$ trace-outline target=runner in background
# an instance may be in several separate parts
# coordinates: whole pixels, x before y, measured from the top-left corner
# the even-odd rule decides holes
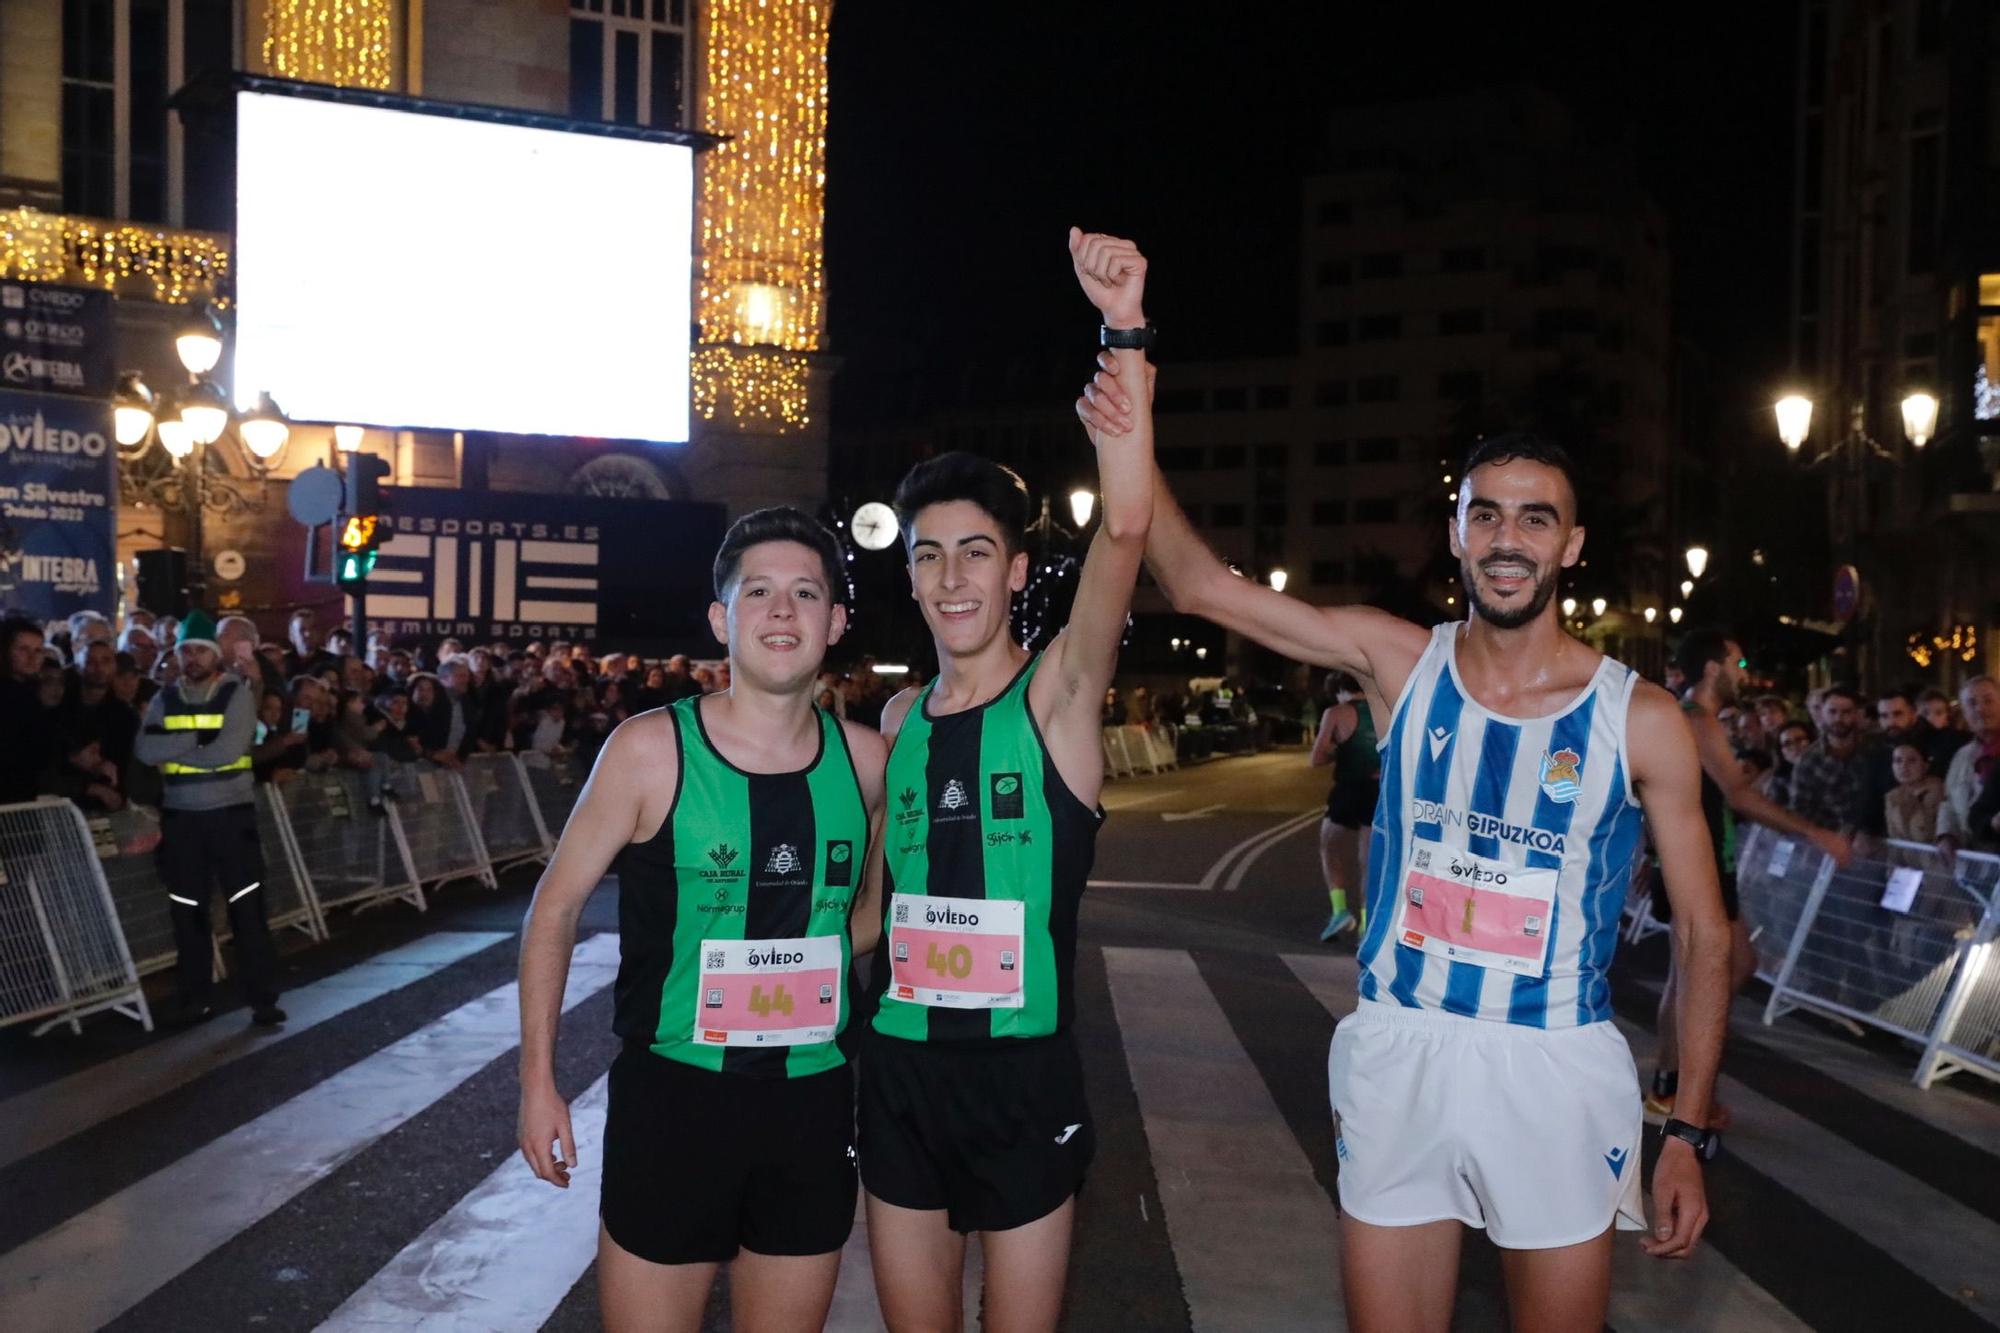
[[[1369,837],[1366,832],[1373,820],[1380,784],[1380,758],[1373,716],[1355,678],[1342,672],[1328,676],[1328,689],[1336,701],[1323,711],[1309,758],[1311,767],[1332,766],[1334,771],[1319,840],[1321,863],[1330,898],[1330,917],[1319,938],[1325,943],[1363,923],[1348,901],[1350,891],[1359,896],[1366,881]]]

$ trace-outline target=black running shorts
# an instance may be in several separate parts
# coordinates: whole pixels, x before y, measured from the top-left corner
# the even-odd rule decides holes
[[[1078,1053],[1069,1035],[966,1045],[908,1042],[871,1032],[863,1044],[860,1077],[859,1143],[863,1182],[871,1194],[887,1203],[915,1210],[945,1210],[950,1228],[961,1233],[1010,1230],[1049,1215],[1080,1190],[1095,1148]]]
[[[704,1070],[656,1055],[641,1045],[627,1045],[610,1070],[600,1215],[613,1242],[650,1263],[672,1264],[728,1261],[742,1248],[767,1255],[818,1255],[841,1249],[851,1231],[857,1196],[853,1130],[853,1074],[851,1066],[793,1079],[751,1077]]]

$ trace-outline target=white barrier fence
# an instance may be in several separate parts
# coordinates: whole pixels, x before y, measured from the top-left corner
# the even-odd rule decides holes
[[[586,777],[573,756],[474,755],[460,771],[423,763],[364,773],[346,769],[304,773],[282,784],[259,785],[256,798],[270,925],[326,939],[331,910],[348,906],[358,911],[400,901],[422,910],[439,885],[464,878],[497,889],[496,870],[548,858]],[[49,798],[0,808],[0,1025],[40,1020],[36,1033],[109,1008],[152,1026],[138,977],[174,965],[176,956],[166,887],[156,871],[159,817],[142,806],[87,819],[69,801]],[[221,974],[227,919],[218,896],[214,908],[217,975]]]
[[[1856,858],[1844,869],[1803,841],[1756,826],[1744,841],[1737,858],[1739,898],[1758,956],[1758,973],[1772,988],[1763,1019],[1767,1025],[1793,1009],[1819,1013],[1856,1028],[1872,1027],[1898,1035],[1922,1050],[1913,1079],[1920,1088],[1962,1070],[2000,1081],[2000,929],[2000,856],[1963,851],[1949,861],[1920,843],[1884,842],[1876,858]]]
[[[1155,774],[1178,767],[1177,748],[1177,729],[1167,724],[1157,724],[1152,726],[1127,725],[1104,727],[1101,734],[1106,775],[1113,778],[1128,777],[1142,773]]]

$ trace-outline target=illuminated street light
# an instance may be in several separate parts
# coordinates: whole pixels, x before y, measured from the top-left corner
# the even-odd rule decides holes
[[[1779,399],[1774,406],[1779,436],[1789,451],[1797,452],[1809,434],[1813,407],[1812,401],[1803,395],[1792,394]]]
[[[1658,613],[1656,608],[1649,606],[1643,610],[1643,616],[1647,624],[1651,625],[1656,622]]]
[[[359,425],[334,425],[333,432],[337,449],[345,453],[352,453],[360,450],[364,434],[364,428]]]
[[[1670,609],[1669,616],[1670,621],[1675,624],[1679,624],[1683,617],[1683,608],[1676,606]]]
[[[1939,403],[1935,396],[1925,392],[1913,392],[1904,398],[1901,408],[1905,432],[1913,448],[1920,449],[1933,437],[1939,410]]]
[[[1565,617],[1574,617],[1578,604],[1575,598],[1571,597],[1566,597],[1561,604],[1563,613]]]
[[[1205,660],[1208,650],[1206,646],[1201,646],[1196,648],[1196,657],[1201,660]]]
[[[1283,592],[1288,582],[1288,572],[1282,568],[1274,568],[1269,575],[1269,583],[1274,591]]]
[[[205,445],[214,443],[227,428],[230,414],[226,395],[213,380],[203,377],[181,398],[179,418],[189,425],[195,442]]]
[[[238,433],[247,450],[258,459],[268,461],[283,448],[289,437],[289,424],[268,393],[260,393],[257,406],[239,422]]]
[[[1593,599],[1591,604],[1593,615],[1597,617],[1601,617],[1605,614],[1608,604],[1605,598],[1600,597]]]
[[[1069,502],[1075,526],[1080,529],[1089,523],[1094,509],[1095,499],[1094,493],[1087,489],[1077,488],[1070,493]]]
[[[163,415],[157,420],[157,431],[162,445],[176,461],[186,458],[192,451],[195,445],[195,437],[192,425],[178,415]]]
[[[1683,580],[1680,585],[1680,590],[1683,598],[1690,597],[1695,587],[1693,580]]]
[[[221,324],[213,312],[204,307],[190,310],[184,323],[177,329],[175,341],[176,350],[181,363],[192,376],[206,375],[219,361],[222,350]]]
[[[155,396],[137,372],[126,372],[121,376],[114,398],[114,437],[120,446],[138,445],[153,429],[155,418]]]
[[[1703,576],[1709,561],[1709,552],[1706,547],[1699,545],[1692,545],[1684,552],[1688,571],[1693,579],[1698,580]]]

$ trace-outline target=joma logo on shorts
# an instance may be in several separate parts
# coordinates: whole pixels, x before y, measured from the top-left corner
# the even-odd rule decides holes
[[[763,966],[777,966],[798,964],[804,962],[804,953],[795,951],[784,951],[774,949],[761,952],[752,950],[747,953],[747,964],[752,967]]]
[[[979,920],[978,914],[962,913],[948,907],[944,908],[926,907],[926,924],[978,925]]]

